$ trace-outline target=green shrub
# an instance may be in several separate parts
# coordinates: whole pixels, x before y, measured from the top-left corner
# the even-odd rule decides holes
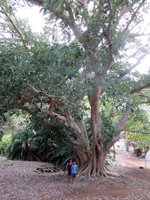
[[[12,136],[8,134],[7,134],[3,135],[3,136],[0,142],[0,154],[4,155],[5,157],[6,155],[7,149],[11,143],[12,141]]]
[[[11,142],[7,149],[7,156],[8,158],[13,160],[13,159],[17,160],[21,160],[22,158],[22,146],[25,140],[29,140],[29,138],[31,138],[33,134],[32,131],[28,130],[28,126],[27,128],[19,129],[17,133],[16,131],[16,134],[13,135],[12,138]]]
[[[127,138],[127,140],[135,142],[134,143],[134,152],[137,157],[141,156],[143,152],[145,153],[144,157],[150,148],[150,135],[148,134],[142,134],[134,133],[130,133]]]

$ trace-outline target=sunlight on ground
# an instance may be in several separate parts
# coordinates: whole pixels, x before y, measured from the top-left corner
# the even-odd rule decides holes
[[[125,142],[125,140],[123,139],[121,139],[115,143],[115,148],[116,154],[117,152],[123,154],[121,155],[125,155],[132,156],[135,160],[139,161],[138,160],[143,162],[144,167],[145,165],[145,159],[144,158],[140,158],[133,156],[133,152],[134,150],[132,146],[129,147],[129,152],[126,151]],[[150,162],[150,150],[149,150],[146,156],[146,160],[149,164]]]

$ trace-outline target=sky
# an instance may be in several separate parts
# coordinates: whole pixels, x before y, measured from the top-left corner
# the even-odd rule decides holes
[[[40,12],[40,8],[37,6],[33,6],[31,7],[20,7],[17,12],[17,16],[22,19],[27,19],[31,28],[33,32],[42,32],[45,23],[44,18],[42,12]],[[142,73],[146,74],[150,69],[150,55],[147,55],[136,68],[140,73]],[[149,13],[149,17],[145,17],[145,22],[148,23],[149,23],[150,15]],[[150,24],[149,26],[149,34],[150,32]]]
[[[19,7],[17,11],[17,16],[22,19],[27,19],[29,23],[29,24],[31,27],[33,32],[42,32],[44,25],[45,22],[43,16],[42,12],[40,12],[40,8],[37,6],[28,7],[30,6],[26,7]]]

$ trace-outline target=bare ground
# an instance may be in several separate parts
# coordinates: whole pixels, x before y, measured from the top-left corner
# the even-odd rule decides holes
[[[35,168],[42,167],[48,167],[51,165],[47,163],[20,161],[9,161],[0,163],[0,200],[150,200],[150,163],[147,164],[147,169],[145,169],[145,165],[143,160],[139,160],[129,156],[125,155],[117,154],[116,160],[115,164],[110,167],[112,171],[117,176],[106,178],[93,178],[81,180],[78,175],[75,183],[68,183],[67,178],[67,174],[63,172],[51,173],[46,173],[37,172]],[[140,165],[144,167],[144,169],[139,169]]]

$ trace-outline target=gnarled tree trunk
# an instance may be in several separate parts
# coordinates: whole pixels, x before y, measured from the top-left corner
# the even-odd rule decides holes
[[[90,157],[90,158],[81,169],[81,172],[85,174],[88,174],[88,176],[97,176],[101,175],[105,176],[106,175],[105,168],[105,163],[106,153],[104,150],[103,144],[103,140],[101,126],[101,119],[99,111],[99,100],[101,93],[101,88],[98,86],[97,86],[94,93],[90,94],[89,95],[89,100],[91,108],[91,124],[93,139],[93,144],[92,151]]]

